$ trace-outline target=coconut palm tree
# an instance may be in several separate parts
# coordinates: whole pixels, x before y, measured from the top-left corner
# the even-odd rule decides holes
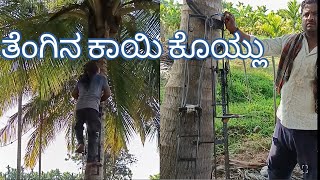
[[[132,37],[135,32],[144,30],[152,38],[157,38],[159,31],[159,12],[157,8],[158,4],[152,1],[113,1],[92,1],[86,0],[77,4],[73,0],[73,4],[66,5],[58,12],[50,11],[58,7],[51,4],[37,3],[33,2],[32,7],[43,7],[38,11],[25,13],[21,13],[19,3],[11,3],[1,7],[0,14],[6,17],[1,24],[3,37],[12,29],[19,29],[29,39],[37,39],[40,34],[44,32],[50,32],[54,34],[58,37],[72,37],[77,30],[85,37],[114,37],[117,35],[120,41],[128,37]],[[111,87],[113,93],[112,100],[113,109],[110,109],[108,114],[105,118],[107,123],[107,134],[105,147],[112,147],[113,154],[116,154],[120,149],[124,147],[130,136],[135,130],[139,133],[143,140],[145,132],[143,123],[154,116],[153,106],[149,105],[153,98],[159,100],[157,89],[159,80],[159,66],[157,61],[126,61],[118,59],[113,61],[108,61],[100,60],[105,74],[107,73],[105,68],[108,64],[108,77]],[[7,86],[2,86],[6,93],[0,96],[0,100],[1,104],[12,105],[15,103],[14,99],[7,98],[16,96],[17,88],[24,89],[23,93],[29,93],[30,97],[39,98],[43,101],[49,101],[58,97],[68,100],[70,106],[69,91],[63,91],[67,89],[70,90],[70,83],[80,72],[86,58],[83,55],[78,61],[58,60],[54,60],[50,55],[51,51],[46,51],[46,57],[42,60],[37,59],[25,61],[5,61],[0,61],[5,69],[1,72],[0,81],[5,82]],[[36,160],[39,147],[36,145],[39,138],[39,128],[34,128],[32,137],[29,141],[25,158],[25,163],[31,167],[35,165]],[[0,131],[1,142],[4,143],[14,139],[11,130],[15,128],[15,122],[13,119]],[[24,115],[22,131],[26,131],[27,127],[37,116],[33,115],[29,117],[29,123]],[[51,139],[44,138],[41,148],[45,149],[46,141],[50,142],[59,131],[57,129],[56,133],[50,134]],[[44,133],[46,128],[52,128],[56,121],[52,121],[53,125],[48,124],[44,117],[43,125]],[[66,134],[70,135],[72,131],[70,119],[66,118],[65,121],[69,123],[68,129]],[[9,13],[16,12],[17,16],[9,17],[4,15]],[[102,10],[108,13],[113,12],[110,16],[106,14],[102,14]],[[20,74],[23,74],[23,79],[18,79]],[[0,109],[4,112],[9,106]],[[72,109],[64,108],[70,112],[74,111]],[[38,127],[39,122],[34,122],[36,126],[33,127]],[[31,103],[39,103],[36,101],[31,101]],[[121,16],[121,23],[118,21]],[[51,114],[46,112],[48,117]],[[72,146],[68,146],[70,151]],[[61,96],[62,91],[64,96]]]
[[[177,130],[190,131],[195,128],[196,123],[189,116],[187,121],[180,126],[178,125],[179,117],[179,113],[178,109],[181,105],[183,86],[184,88],[184,76],[183,72],[185,60],[175,60],[170,72],[170,77],[166,85],[165,90],[164,100],[161,106],[160,147],[160,173],[161,179],[172,179],[176,178],[175,169],[177,169],[177,178],[186,179],[194,178],[193,173],[194,167],[191,163],[183,162],[176,164]],[[201,92],[202,90],[201,104],[202,108],[201,135],[201,141],[213,141],[212,100],[212,82],[210,66],[211,67],[211,59],[207,59],[204,63],[202,85]],[[191,19],[189,28],[192,28],[192,32],[188,32],[188,14],[192,13],[184,0],[182,8],[180,29],[188,33],[189,42],[197,38],[202,38],[205,33],[204,21],[197,19]],[[196,174],[196,178],[206,179],[210,179],[212,167],[211,159],[213,151],[211,144],[201,144],[199,147]],[[198,97],[197,93],[201,66],[202,61],[188,60],[187,64],[189,68],[189,74],[190,76],[189,83],[188,99],[187,104],[197,104]],[[201,9],[204,15],[212,15],[222,11],[222,4],[220,0],[194,0],[195,4]],[[192,140],[181,141],[180,155],[183,157],[190,157],[195,149]],[[214,30],[211,38],[216,38],[221,37],[219,30]],[[212,62],[214,66],[216,62]]]

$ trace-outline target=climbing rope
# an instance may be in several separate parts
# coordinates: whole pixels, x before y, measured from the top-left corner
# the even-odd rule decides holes
[[[244,69],[245,82],[248,94],[249,97],[248,97],[250,104],[252,102],[252,98],[251,93],[249,86],[249,82],[247,74],[247,70],[245,60],[242,60]]]
[[[181,107],[185,107],[187,103],[186,100],[187,99],[189,86],[190,78],[189,74],[190,74],[189,70],[189,66],[187,62],[189,60],[184,60],[184,66],[183,75],[184,73],[183,80],[184,84],[183,88],[182,93]],[[203,39],[207,40],[209,36],[208,35],[208,25],[209,27],[210,37],[212,37],[212,30],[214,26],[214,18],[215,16],[219,16],[223,17],[223,14],[219,13],[215,13],[214,15],[210,16],[206,16],[205,21],[205,30],[204,34]],[[202,89],[203,77],[204,71],[204,67],[206,62],[208,58],[204,59],[206,60],[201,60],[202,63],[201,64],[199,80],[197,94],[197,104],[200,108],[201,107]],[[189,27],[189,23],[188,24],[188,29]],[[223,33],[222,34],[222,39],[223,37]],[[189,47],[188,44],[187,47]]]

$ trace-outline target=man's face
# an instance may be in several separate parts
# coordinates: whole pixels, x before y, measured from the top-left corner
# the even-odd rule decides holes
[[[303,9],[302,14],[302,26],[304,31],[309,32],[316,32],[317,30],[317,11],[317,4],[315,3],[311,3],[313,4],[306,4]]]

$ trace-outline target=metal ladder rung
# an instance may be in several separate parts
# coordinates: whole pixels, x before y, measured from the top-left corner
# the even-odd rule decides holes
[[[231,118],[239,118],[246,117],[244,115],[234,114],[226,114],[222,116],[218,116],[215,118],[220,118],[224,119]]]
[[[199,141],[199,144],[210,144],[208,143],[217,144],[215,145],[223,144],[224,143],[224,139],[217,139],[214,141]]]
[[[199,144],[205,144],[214,143],[214,141],[199,141]]]
[[[217,103],[213,103],[212,107],[213,106],[217,106],[228,105],[227,103],[223,103],[219,102]]]

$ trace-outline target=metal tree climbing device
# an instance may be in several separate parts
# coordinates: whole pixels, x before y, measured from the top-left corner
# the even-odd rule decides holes
[[[230,179],[229,151],[228,150],[228,127],[227,125],[230,118],[239,118],[244,116],[229,113],[229,104],[228,81],[228,75],[230,72],[229,60],[227,59],[218,60],[216,66],[212,65],[212,58],[211,60],[212,94],[213,122],[213,133],[214,141],[201,141],[201,124],[202,118],[201,93],[203,74],[203,69],[205,62],[208,58],[202,61],[202,65],[198,82],[197,104],[187,104],[189,81],[189,74],[187,61],[185,61],[184,70],[184,83],[181,106],[179,109],[179,126],[192,118],[196,125],[194,130],[188,133],[183,133],[178,129],[177,136],[176,164],[175,173],[175,178],[178,178],[178,171],[177,167],[179,163],[187,162],[193,164],[193,178],[197,179],[197,165],[199,145],[212,142],[214,151],[214,167],[212,170],[216,179],[217,175],[217,161],[216,159],[217,155],[216,151],[217,149],[217,145],[223,145],[224,152],[224,159],[225,175],[226,179]],[[221,30],[221,38],[224,38],[224,16],[222,13],[218,13],[208,16],[203,15],[196,5],[192,0],[186,0],[187,4],[194,14],[189,14],[188,25],[188,33],[190,29],[189,23],[191,18],[197,18],[203,20],[205,24],[205,33],[204,38],[206,39],[208,34],[213,30]],[[191,152],[189,157],[181,157],[181,141],[188,138],[191,139],[194,149],[192,154]],[[221,119],[223,124],[222,133],[222,138],[218,139],[217,137],[215,123],[216,119]],[[215,47],[219,53],[224,50],[222,46]],[[222,108],[222,114],[218,116],[217,107]],[[220,85],[220,92],[217,91],[217,84]],[[219,16],[221,20],[215,18]],[[211,172],[211,178],[213,178],[213,174]]]

